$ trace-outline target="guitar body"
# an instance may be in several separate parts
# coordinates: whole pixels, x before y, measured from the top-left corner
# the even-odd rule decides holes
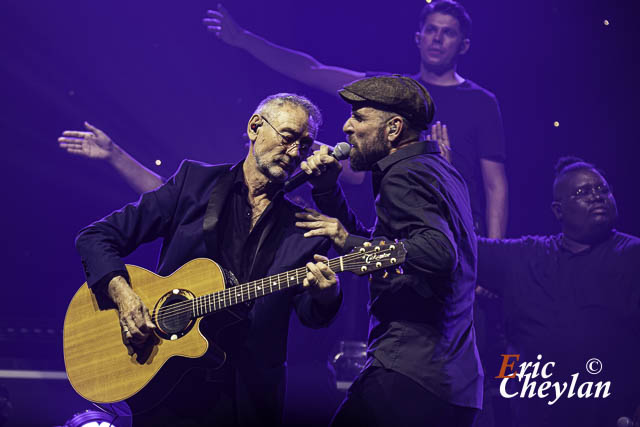
[[[171,324],[163,325],[162,317],[155,317],[160,307],[171,310],[171,305],[225,289],[225,277],[221,268],[213,261],[206,259],[196,259],[187,263],[168,277],[159,276],[143,268],[127,265],[132,286],[149,310],[158,328],[152,341],[140,354],[130,354],[123,340],[117,309],[107,298],[98,297],[84,284],[72,299],[65,317],[63,339],[64,356],[67,374],[76,392],[86,399],[96,403],[111,403],[127,400],[134,413],[142,412],[151,408],[162,400],[189,369],[196,367],[221,367],[226,357],[223,351],[212,347],[199,329],[202,318],[191,317],[189,313]]]
[[[231,274],[209,259],[200,258],[188,262],[169,276],[163,277],[139,267],[127,265],[132,287],[148,309],[156,328],[150,340],[140,348],[128,346],[123,339],[117,308],[106,296],[94,294],[85,283],[72,299],[65,318],[63,336],[64,359],[68,377],[75,391],[86,399],[106,408],[112,405],[126,400],[134,414],[151,409],[163,400],[190,369],[197,368],[216,369],[222,367],[226,359],[226,353],[206,339],[200,328],[206,331],[206,336],[230,349],[243,340],[243,335],[248,329],[244,324],[251,301],[269,294],[302,285],[308,269],[303,267],[241,284]],[[349,271],[362,276],[392,266],[401,275],[400,265],[405,259],[406,251],[401,243],[381,243],[365,245],[351,253],[328,261],[328,266],[335,272]]]

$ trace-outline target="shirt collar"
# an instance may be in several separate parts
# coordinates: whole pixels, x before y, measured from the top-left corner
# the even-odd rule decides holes
[[[612,229],[607,237],[597,242],[590,244],[585,244],[584,248],[577,250],[573,248],[566,242],[565,235],[562,233],[560,233],[559,245],[562,250],[572,255],[579,255],[591,252],[594,248],[599,246],[613,238],[617,230]]]
[[[373,168],[373,172],[383,172],[396,163],[407,158],[423,154],[438,154],[441,152],[436,141],[421,141],[419,142],[413,143],[399,149],[393,153],[386,156],[374,164]]]
[[[245,185],[244,178],[243,167],[244,161],[240,161],[233,166],[232,167],[230,171],[234,176],[232,184],[234,188],[242,188],[241,186]]]

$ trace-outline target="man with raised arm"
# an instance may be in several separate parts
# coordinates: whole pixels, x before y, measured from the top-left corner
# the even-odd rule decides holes
[[[247,123],[250,144],[246,158],[235,165],[212,165],[185,160],[176,173],[157,189],[143,194],[139,200],[84,228],[75,240],[89,285],[96,294],[104,294],[114,302],[118,310],[124,340],[139,352],[152,336],[155,327],[150,318],[149,311],[130,285],[122,259],[143,243],[159,238],[164,239],[156,273],[167,276],[187,262],[197,258],[211,258],[233,273],[241,284],[306,265],[308,270],[303,289],[292,288],[257,299],[253,305],[241,307],[243,321],[229,340],[219,340],[208,335],[212,330],[204,318],[201,330],[227,352],[227,361],[222,369],[195,370],[185,376],[169,397],[153,410],[134,418],[135,426],[196,426],[209,425],[272,426],[281,424],[284,396],[288,325],[291,311],[295,310],[302,323],[311,327],[322,327],[330,323],[339,309],[342,297],[336,276],[323,261],[330,242],[322,238],[307,239],[295,225],[295,213],[303,211],[284,197],[282,185],[311,147],[321,121],[317,107],[304,97],[292,94],[277,94],[262,100]],[[102,134],[98,130],[89,128],[93,133]]]
[[[120,146],[113,141],[105,132],[85,121],[84,125],[87,130],[65,130],[58,139],[59,147],[71,154],[107,162],[125,181],[134,191],[140,194],[153,190],[160,186],[166,179],[147,168],[134,158]],[[343,174],[341,178],[351,183],[361,183],[361,177],[354,174],[347,176]],[[311,147],[315,150],[326,144],[316,140]],[[248,140],[247,134],[242,135]]]
[[[420,69],[413,77],[427,88],[438,107],[435,120],[444,124],[436,123],[431,130],[433,138],[442,141],[441,150],[445,155],[449,149],[452,163],[460,171],[469,188],[474,224],[480,234],[495,238],[504,237],[507,223],[507,184],[504,166],[505,156],[505,143],[501,116],[497,100],[493,94],[457,73],[457,63],[470,49],[471,21],[463,6],[452,0],[437,0],[423,7],[414,39],[420,56]],[[240,27],[225,8],[219,5],[217,10],[208,10],[204,23],[208,30],[230,45],[243,49],[268,66],[289,77],[332,94],[350,82],[377,73],[366,73],[323,64],[308,54],[277,45]]]
[[[83,123],[87,130],[81,131],[66,130],[58,139],[59,146],[71,154],[78,155],[93,159],[106,161],[121,175],[130,187],[140,194],[157,188],[165,182],[162,177],[145,167],[112,140],[106,133],[87,122]]]
[[[506,371],[491,373],[490,382],[509,384],[501,392],[501,398],[512,400],[517,408],[514,425],[523,427],[564,426],[596,427],[616,425],[616,421],[623,416],[633,417],[635,407],[639,404],[640,369],[636,360],[640,347],[640,238],[617,231],[614,227],[618,216],[616,201],[610,186],[600,170],[578,158],[566,157],[558,161],[552,192],[551,208],[561,227],[560,234],[541,236],[526,236],[515,239],[494,239],[480,238],[478,244],[478,282],[503,297],[507,340],[510,346],[509,355],[501,357],[500,363]],[[525,363],[538,363],[545,370],[521,367]],[[607,383],[608,396],[599,388]],[[519,372],[518,378],[506,379],[515,372]],[[513,369],[504,366],[513,363]]]

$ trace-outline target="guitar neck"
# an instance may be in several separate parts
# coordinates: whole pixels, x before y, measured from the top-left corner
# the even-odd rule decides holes
[[[306,267],[303,267],[292,270],[228,288],[222,291],[217,292],[197,297],[191,301],[193,313],[193,317],[200,317],[245,302],[302,284],[306,276],[308,271]],[[328,265],[336,273],[345,271],[344,264],[344,256],[328,260]]]

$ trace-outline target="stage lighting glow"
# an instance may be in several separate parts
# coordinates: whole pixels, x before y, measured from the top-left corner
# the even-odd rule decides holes
[[[560,123],[558,121],[554,121],[553,125],[555,126],[553,127],[557,127],[556,128],[560,126]]]
[[[603,22],[603,23],[605,26],[609,26],[610,23],[606,18]]]
[[[156,160],[155,161],[156,166],[160,166],[162,164],[161,160],[158,159]]]
[[[94,410],[88,410],[76,414],[65,423],[63,427],[131,427],[131,417],[121,417],[105,413],[105,412]]]

